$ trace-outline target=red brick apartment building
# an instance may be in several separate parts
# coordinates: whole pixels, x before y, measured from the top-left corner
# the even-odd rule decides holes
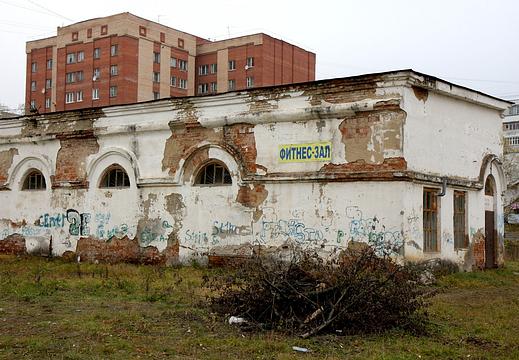
[[[26,107],[40,113],[130,103],[169,97],[211,94],[256,87],[311,81],[315,80],[315,54],[283,41],[261,33],[213,42],[139,17],[129,13],[122,13],[106,17],[93,19],[58,28],[57,36],[26,42],[27,59],[26,80]]]

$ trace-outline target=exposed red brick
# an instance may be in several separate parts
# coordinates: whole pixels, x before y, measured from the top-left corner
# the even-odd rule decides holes
[[[88,156],[99,152],[99,145],[96,138],[92,135],[87,135],[83,137],[73,137],[60,139],[61,147],[58,152],[56,162],[56,172],[53,181],[53,186],[58,187],[65,183],[69,183],[75,186],[82,187],[87,187],[87,177],[85,165]]]
[[[159,252],[157,248],[152,246],[140,247],[137,239],[129,239],[127,236],[121,239],[114,237],[108,241],[105,241],[93,238],[83,238],[79,239],[76,249],[76,255],[80,257],[81,261],[93,262],[116,263],[121,262],[147,264],[165,264],[170,265],[178,262],[179,250],[179,246],[178,242],[167,246],[164,251]]]
[[[0,241],[0,254],[22,255],[27,253],[25,238],[18,234],[13,234]]]
[[[190,156],[197,150],[197,146],[203,141],[222,147],[230,152],[244,169],[254,173],[256,170],[256,158],[257,154],[254,133],[254,126],[249,124],[234,124],[229,126],[225,126],[223,132],[215,132],[213,129],[203,128],[190,113],[186,115],[185,126],[175,126],[172,130],[172,135],[166,142],[162,164],[164,170],[169,169],[170,174],[174,174],[178,170],[179,164],[181,159],[186,159]],[[207,160],[208,156],[207,150],[195,154],[191,159],[191,163],[186,165],[185,176],[189,177],[199,164]],[[190,111],[186,108],[186,112]]]
[[[4,185],[7,182],[9,170],[12,165],[13,159],[14,156],[18,154],[18,150],[15,148],[11,148],[8,150],[0,151],[0,186]]]
[[[375,172],[381,172],[402,171],[407,169],[407,163],[404,157],[397,157],[395,158],[388,158],[384,159],[383,163],[379,164],[366,164],[365,160],[360,160],[353,162],[338,164],[329,163],[324,165],[320,170],[321,173],[333,174],[334,173],[344,173]]]
[[[264,202],[268,196],[268,192],[263,184],[255,184],[252,189],[248,185],[240,186],[237,196],[236,201],[249,208],[254,208],[258,206]]]

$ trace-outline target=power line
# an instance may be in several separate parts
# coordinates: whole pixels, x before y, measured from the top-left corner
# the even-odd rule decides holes
[[[39,30],[51,30],[52,28],[48,26],[39,26],[32,24],[21,23],[9,21],[7,20],[0,20],[0,25],[13,26],[19,28],[23,28]]]
[[[49,13],[47,12],[45,12],[31,8],[27,7],[17,4],[12,3],[4,0],[0,0],[0,2],[5,4],[23,9],[36,12],[42,14],[49,15]]]
[[[39,4],[31,0],[27,0],[28,2],[45,10],[57,16],[72,22],[76,22],[74,20],[64,16],[54,11]]]

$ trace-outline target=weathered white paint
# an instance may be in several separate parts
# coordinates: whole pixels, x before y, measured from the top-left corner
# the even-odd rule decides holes
[[[381,76],[376,92],[361,99],[348,100],[348,92],[344,92],[344,100],[314,100],[304,85],[272,91],[262,90],[224,94],[210,97],[167,100],[106,108],[92,126],[100,151],[84,159],[89,189],[59,189],[40,191],[20,191],[25,173],[31,169],[40,169],[49,185],[56,170],[56,158],[61,142],[51,137],[38,139],[21,137],[22,119],[0,123],[0,152],[14,148],[18,150],[9,169],[8,190],[0,191],[0,201],[5,204],[0,211],[0,239],[18,231],[27,238],[29,250],[46,246],[52,236],[54,253],[59,254],[74,249],[80,236],[91,236],[105,242],[112,236],[138,238],[142,246],[154,246],[161,251],[166,248],[169,236],[174,231],[179,242],[181,259],[210,254],[248,254],[254,245],[267,249],[292,245],[317,249],[332,257],[353,241],[366,242],[376,246],[386,243],[401,245],[400,254],[413,261],[441,257],[467,264],[468,249],[455,249],[453,241],[453,190],[467,191],[467,231],[471,244],[476,233],[484,232],[485,195],[482,188],[487,175],[492,174],[496,178],[497,195],[493,201],[500,240],[503,233],[503,217],[501,196],[505,182],[498,159],[502,157],[500,112],[506,106],[504,102],[454,86],[434,85],[428,81],[420,84],[427,92],[426,100],[418,98],[411,86],[418,86],[424,79],[415,73],[403,71]],[[384,160],[404,157],[409,171],[418,174],[413,181],[406,181],[405,174],[394,173],[393,181],[381,181],[364,178],[335,181],[331,175],[322,170],[323,162],[281,163],[278,159],[278,145],[327,141],[332,143],[332,165],[347,165],[349,147],[344,145],[340,124],[359,114],[370,114],[382,104],[392,103],[406,114],[401,127],[400,147],[380,150]],[[224,125],[251,123],[258,167],[252,178],[244,178],[240,160],[210,139],[202,139],[192,148],[193,154],[182,157],[174,174],[163,168],[165,146],[176,128],[181,128],[190,116],[195,116],[201,126],[222,135]],[[440,198],[439,227],[440,253],[423,253],[423,211],[422,196],[424,187],[441,189],[441,178],[449,178],[446,195]],[[214,187],[195,185],[194,180],[201,165],[193,167],[192,160],[200,151],[207,151],[209,158],[225,164],[232,175],[232,185]],[[113,163],[121,166],[130,177],[130,187],[126,189],[101,189],[99,184],[104,173]],[[366,151],[377,152],[375,145],[387,138],[394,108],[381,115],[381,120],[370,128],[372,136],[367,143]],[[265,186],[266,200],[249,208],[236,200],[246,186],[252,191],[259,185]],[[71,234],[71,223],[67,218],[67,210],[74,210],[86,220],[79,234]],[[483,158],[492,153],[496,159],[483,164]],[[172,206],[172,193],[182,203]],[[323,89],[332,88],[332,83],[321,82]],[[372,157],[366,161],[381,165]]]

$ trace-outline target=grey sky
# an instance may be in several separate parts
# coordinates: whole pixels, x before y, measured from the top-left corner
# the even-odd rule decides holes
[[[377,1],[371,0],[355,1],[347,0],[249,1],[213,0],[181,1],[136,0],[116,1],[0,0],[0,44],[2,45],[0,103],[13,108],[24,102],[25,84],[25,41],[56,35],[56,27],[92,18],[128,11],[136,15],[206,38],[218,39],[262,31],[317,53],[317,79],[348,76],[358,74],[409,68],[442,78],[489,94],[506,98],[519,98],[519,47],[516,42],[519,37],[519,21],[515,18],[519,11],[519,1],[511,0],[443,0],[427,1],[405,0]]]

